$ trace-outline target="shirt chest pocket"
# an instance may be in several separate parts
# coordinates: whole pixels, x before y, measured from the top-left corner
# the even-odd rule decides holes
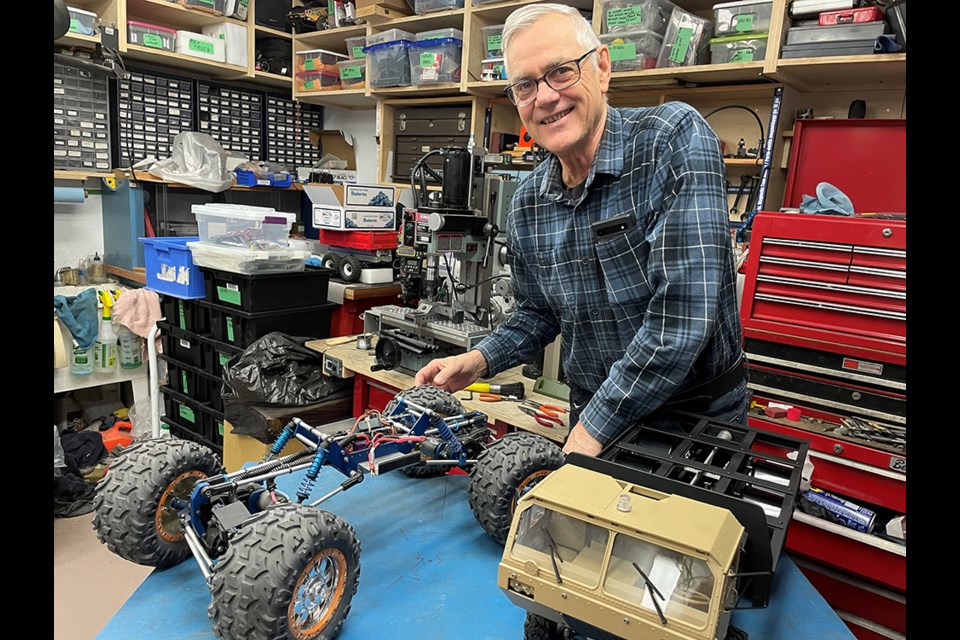
[[[570,313],[570,308],[576,301],[576,288],[575,275],[572,271],[572,262],[566,258],[563,251],[558,248],[548,250],[537,250],[535,254],[537,265],[537,277],[543,294],[548,305],[563,313]]]
[[[641,229],[635,226],[632,228],[596,243],[595,248],[605,282],[608,297],[611,303],[622,305],[644,304],[652,297],[653,289],[650,283],[647,265],[650,255],[651,248]]]

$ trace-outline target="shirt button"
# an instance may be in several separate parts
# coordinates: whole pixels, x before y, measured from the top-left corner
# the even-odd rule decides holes
[[[581,264],[585,265],[589,264],[590,260],[588,258],[584,258],[580,260]]]
[[[600,310],[595,308],[591,311],[594,316],[598,316],[600,314]]]

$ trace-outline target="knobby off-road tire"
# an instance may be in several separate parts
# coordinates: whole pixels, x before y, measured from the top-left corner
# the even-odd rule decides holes
[[[521,496],[564,463],[565,457],[560,447],[542,436],[527,432],[514,432],[496,440],[480,455],[477,463],[472,471],[469,489],[469,504],[474,515],[484,530],[499,543],[504,544],[509,532],[517,502]]]
[[[339,254],[333,252],[329,252],[322,255],[320,261],[322,267],[328,268],[337,271],[337,276],[339,273],[340,265],[342,258]]]
[[[429,385],[419,385],[401,391],[385,407],[382,415],[389,415],[398,403],[398,399],[402,397],[420,406],[428,408],[444,416],[458,415],[465,412],[465,408],[456,397],[442,389]],[[415,465],[401,469],[401,472],[410,477],[417,478],[437,477],[446,474],[449,470],[450,466],[434,465]]]
[[[345,282],[350,283],[359,282],[363,267],[361,261],[353,255],[343,256],[340,262],[338,270],[340,276]]]
[[[527,612],[524,626],[524,640],[567,640],[578,637],[566,625],[560,625],[550,620],[539,615]]]
[[[361,547],[353,528],[339,517],[329,512],[305,505],[285,504],[270,509],[257,515],[239,529],[226,552],[214,569],[211,582],[212,600],[208,610],[217,636],[226,640],[329,640],[336,637],[349,611],[359,580]]]
[[[131,562],[154,567],[168,567],[179,563],[191,555],[176,511],[170,504],[175,499],[188,500],[197,481],[223,473],[224,469],[218,456],[207,447],[190,441],[166,437],[146,440],[127,449],[109,466],[106,476],[96,485],[93,525],[99,540],[113,552]]]

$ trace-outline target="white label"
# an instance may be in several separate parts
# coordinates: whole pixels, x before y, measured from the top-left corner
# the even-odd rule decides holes
[[[91,140],[88,141],[86,141],[88,140],[82,141],[81,146],[82,148],[86,148],[93,149],[94,147],[94,142]]]
[[[80,145],[80,141],[75,139],[73,140],[68,140],[67,142],[67,146],[73,147],[77,147]]]
[[[878,376],[882,375],[883,364],[859,360],[851,358],[843,358],[842,363],[842,369],[855,371],[866,374]]]
[[[226,288],[232,291],[239,291],[239,285],[232,283],[226,283]]]
[[[84,121],[80,123],[80,127],[83,128],[87,128],[91,129],[94,128],[94,124],[95,123],[91,122]]]
[[[64,88],[59,88],[55,87],[53,91],[54,95],[61,95],[65,94],[65,92]]]

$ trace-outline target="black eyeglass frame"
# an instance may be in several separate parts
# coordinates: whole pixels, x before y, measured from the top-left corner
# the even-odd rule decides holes
[[[538,92],[539,84],[544,81],[553,91],[561,91],[569,88],[577,84],[582,77],[582,70],[580,66],[584,60],[592,54],[598,52],[598,47],[595,47],[578,58],[570,60],[560,63],[549,69],[541,76],[535,80],[522,80],[511,84],[504,88],[503,93],[516,107],[526,106],[534,101]],[[557,69],[567,65],[575,65],[577,72],[577,78],[571,83],[560,88],[556,88],[547,80],[547,76]],[[534,91],[531,99],[520,104],[515,99],[513,95],[513,90],[515,86],[525,82],[534,82]]]

